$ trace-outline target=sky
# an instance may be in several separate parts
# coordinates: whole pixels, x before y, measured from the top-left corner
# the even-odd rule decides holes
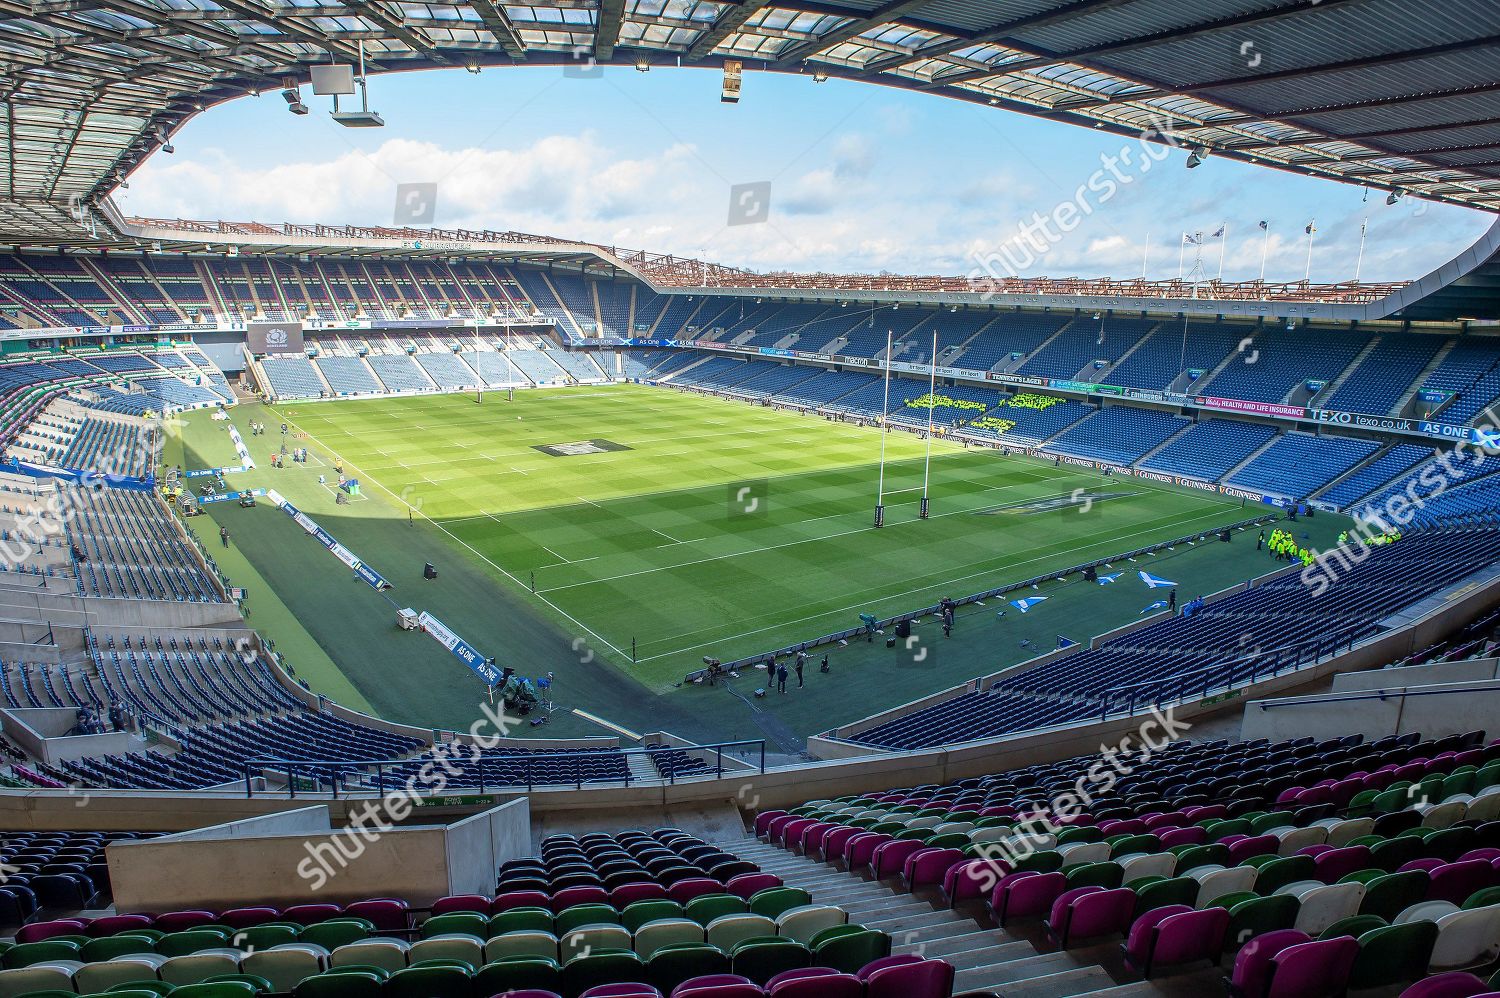
[[[294,117],[275,90],[200,113],[174,136],[175,155],[154,154],[115,197],[128,214],[152,217],[362,225],[393,225],[398,183],[435,183],[434,227],[521,231],[703,259],[763,271],[1132,278],[1170,278],[1194,271],[1196,249],[1183,253],[1183,233],[1204,233],[1201,273],[1230,280],[1256,280],[1264,255],[1267,280],[1301,280],[1308,271],[1308,222],[1315,222],[1310,277],[1328,283],[1355,279],[1362,223],[1369,225],[1360,278],[1369,282],[1418,278],[1466,249],[1493,221],[1489,214],[1408,199],[1387,207],[1384,194],[1211,157],[1199,169],[1185,169],[1187,153],[1071,125],[878,85],[749,72],[739,105],[720,103],[718,75],[706,70],[609,68],[584,77],[553,67],[434,71],[373,77],[369,105],[385,118],[384,129],[347,129],[329,119],[330,99],[303,93],[312,113]],[[732,201],[750,214],[730,225]],[[1039,215],[1054,221],[1022,230]]]

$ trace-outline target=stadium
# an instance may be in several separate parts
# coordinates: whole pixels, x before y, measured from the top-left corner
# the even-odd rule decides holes
[[[0,12],[0,944],[0,998],[499,998],[783,998],[1461,996],[1500,993],[1500,82],[1500,8],[1486,0],[565,0],[324,3],[320,0],[7,0]],[[488,129],[507,157],[444,185],[399,183],[391,226],[331,217],[245,222],[244,204],[362,204],[396,92],[424,94],[413,132]],[[552,186],[522,176],[526,121],[559,116],[633,135],[639,160],[536,157]],[[843,158],[800,179],[731,184],[708,161],[715,141],[755,169],[808,132]],[[936,201],[870,167],[848,124],[878,97],[889,144],[919,164]],[[1319,224],[1287,213],[1353,198],[1344,226],[1354,279],[1313,279]],[[1249,190],[1286,202],[1232,233],[1204,221]],[[453,195],[523,222],[438,225],[433,199]],[[1182,233],[1151,262],[1152,234],[1093,227],[1136,211]],[[963,169],[995,153],[988,130],[1017,138],[998,178],[968,187]],[[937,254],[919,216],[981,218]],[[338,201],[292,167],[337,160]],[[878,194],[836,218],[808,192]],[[216,126],[234,132],[232,159],[191,149]],[[606,207],[583,223],[561,188],[589,189]],[[487,104],[459,87],[480,74],[504,98]],[[949,145],[937,121],[961,120],[974,145]],[[280,201],[244,191],[255,161]],[[702,102],[648,105],[670,85]],[[182,217],[138,204],[208,206]]]

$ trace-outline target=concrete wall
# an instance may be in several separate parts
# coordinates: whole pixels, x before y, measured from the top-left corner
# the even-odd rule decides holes
[[[1364,672],[1342,674],[1333,678],[1333,692],[1345,692],[1465,682],[1477,682],[1500,678],[1500,659],[1485,659],[1372,670]]]
[[[1286,739],[1314,732],[1326,737],[1360,733],[1368,740],[1396,734],[1419,733],[1428,738],[1486,729],[1493,736],[1500,716],[1500,681],[1492,679],[1485,681],[1401,687],[1281,700],[1256,701],[1248,705],[1241,729],[1242,738]]]
[[[128,732],[111,732],[98,734],[67,736],[66,732],[76,727],[76,708],[42,708],[0,709],[0,729],[31,755],[50,765],[56,765],[64,760],[143,751],[146,747],[143,738]]]
[[[447,828],[448,879],[447,892],[451,894],[477,893],[489,894],[494,891],[497,871],[504,862],[533,855],[529,801],[523,798],[507,802],[482,813],[456,822]]]

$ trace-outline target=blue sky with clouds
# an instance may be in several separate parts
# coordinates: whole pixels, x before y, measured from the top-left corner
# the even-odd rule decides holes
[[[1455,256],[1490,225],[1488,214],[1409,200],[1388,208],[1384,194],[1345,186],[1217,159],[1189,172],[1181,149],[1154,160],[1136,141],[1083,128],[874,85],[762,73],[748,73],[740,105],[721,104],[717,74],[705,70],[607,68],[598,78],[571,78],[559,67],[399,74],[371,79],[371,104],[387,121],[385,129],[347,130],[328,119],[329,100],[303,93],[313,112],[293,117],[276,91],[202,113],[175,136],[176,155],[153,155],[119,196],[127,212],[146,216],[385,225],[391,223],[398,182],[437,182],[436,225],[447,228],[512,229],[690,256],[762,270],[971,274],[988,259],[1025,276],[1139,276],[1144,260],[1149,277],[1176,277],[1181,234],[1227,227],[1223,267],[1227,280],[1258,277],[1263,246],[1259,220],[1270,221],[1267,278],[1300,281],[1306,265],[1306,223],[1316,219],[1311,276],[1321,283],[1353,279],[1362,220],[1370,226],[1361,277],[1370,282],[1418,277]],[[764,225],[727,225],[733,184],[771,182],[770,217]],[[1022,253],[1018,225],[1061,210],[1070,231],[1055,231]],[[1208,276],[1218,274],[1221,243],[1209,241],[1202,261]]]

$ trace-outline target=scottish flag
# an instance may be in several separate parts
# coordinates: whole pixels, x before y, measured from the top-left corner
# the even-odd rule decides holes
[[[1156,601],[1140,611],[1138,615],[1144,615],[1158,610],[1165,609],[1168,605],[1166,601]]]
[[[1045,596],[1029,597],[1011,601],[1009,603],[1023,613],[1028,612],[1031,607],[1049,598]]]
[[[1141,580],[1148,588],[1152,589],[1164,587],[1173,588],[1178,586],[1178,583],[1155,576],[1145,571],[1139,571],[1138,574]]]
[[[1100,585],[1112,584],[1118,580],[1123,573],[1117,573],[1110,575],[1103,575],[1098,577],[1097,580]]]

